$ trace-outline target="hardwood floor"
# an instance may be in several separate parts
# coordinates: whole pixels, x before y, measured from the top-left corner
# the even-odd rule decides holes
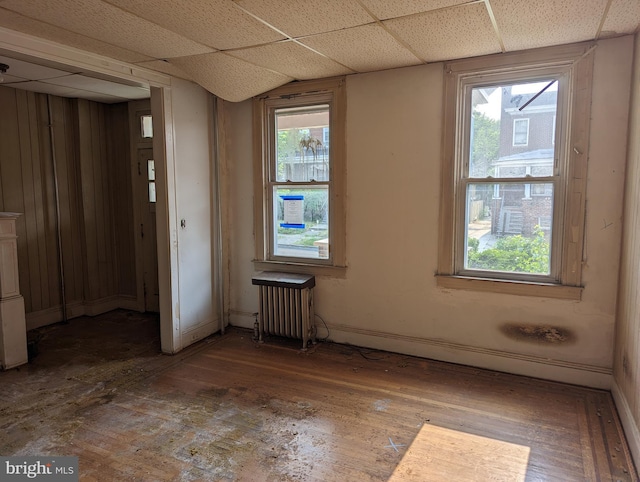
[[[122,310],[93,318],[83,318],[39,330],[38,355],[27,367],[0,373],[0,455],[78,455],[82,481],[177,480],[314,481],[638,481],[610,393],[400,355],[323,342],[302,353],[298,341],[275,339],[260,345],[252,341],[250,332],[232,328],[223,336],[215,335],[175,356],[160,355],[158,318]]]

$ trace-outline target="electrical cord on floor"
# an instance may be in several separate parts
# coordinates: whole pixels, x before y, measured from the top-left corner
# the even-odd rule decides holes
[[[321,316],[316,313],[315,316],[321,320],[327,332],[326,336],[323,338],[318,340],[323,342],[327,341],[330,335],[330,331],[325,321]]]
[[[360,348],[355,348],[356,351],[364,358],[371,361],[377,361],[382,360],[387,358],[387,356],[375,357],[368,356],[371,354],[374,353],[384,353],[378,350],[367,350]]]

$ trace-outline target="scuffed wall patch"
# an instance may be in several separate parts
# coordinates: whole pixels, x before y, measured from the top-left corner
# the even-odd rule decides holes
[[[555,344],[565,344],[574,342],[576,338],[571,330],[564,328],[545,325],[530,325],[522,324],[508,323],[500,326],[500,331],[506,336],[516,340],[536,343]]]

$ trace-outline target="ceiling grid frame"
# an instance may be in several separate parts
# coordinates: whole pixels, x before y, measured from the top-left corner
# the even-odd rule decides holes
[[[113,59],[196,82],[223,99],[238,101],[249,98],[281,82],[346,75],[472,57],[488,53],[507,52],[580,41],[591,41],[640,32],[640,2],[636,0],[482,0],[396,0],[391,3],[381,0],[194,0],[188,8],[176,7],[168,0],[149,0],[151,7],[161,9],[144,14],[145,1],[138,0],[0,0],[0,26],[34,36],[41,27],[43,38],[102,55],[111,55]],[[88,15],[78,10],[84,5],[105,14],[105,24],[94,33],[80,21]],[[217,27],[224,32],[241,29],[232,19],[246,18],[246,25],[262,26],[240,32],[229,42],[214,42],[222,34],[209,32]],[[121,20],[126,35],[118,37],[118,31],[109,33],[106,26]],[[137,25],[147,25],[138,36],[132,36],[131,28]],[[480,10],[473,5],[482,5],[486,19],[477,20]],[[180,46],[170,46],[173,37],[185,40]],[[304,48],[310,55],[301,54],[297,47]],[[91,24],[100,25],[100,19],[93,18]]]

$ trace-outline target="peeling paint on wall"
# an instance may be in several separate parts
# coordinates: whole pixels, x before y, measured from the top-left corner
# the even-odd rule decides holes
[[[516,340],[536,343],[557,344],[564,344],[574,342],[576,338],[574,334],[571,330],[564,328],[545,325],[530,325],[522,324],[508,323],[500,326],[500,331],[506,336]]]

